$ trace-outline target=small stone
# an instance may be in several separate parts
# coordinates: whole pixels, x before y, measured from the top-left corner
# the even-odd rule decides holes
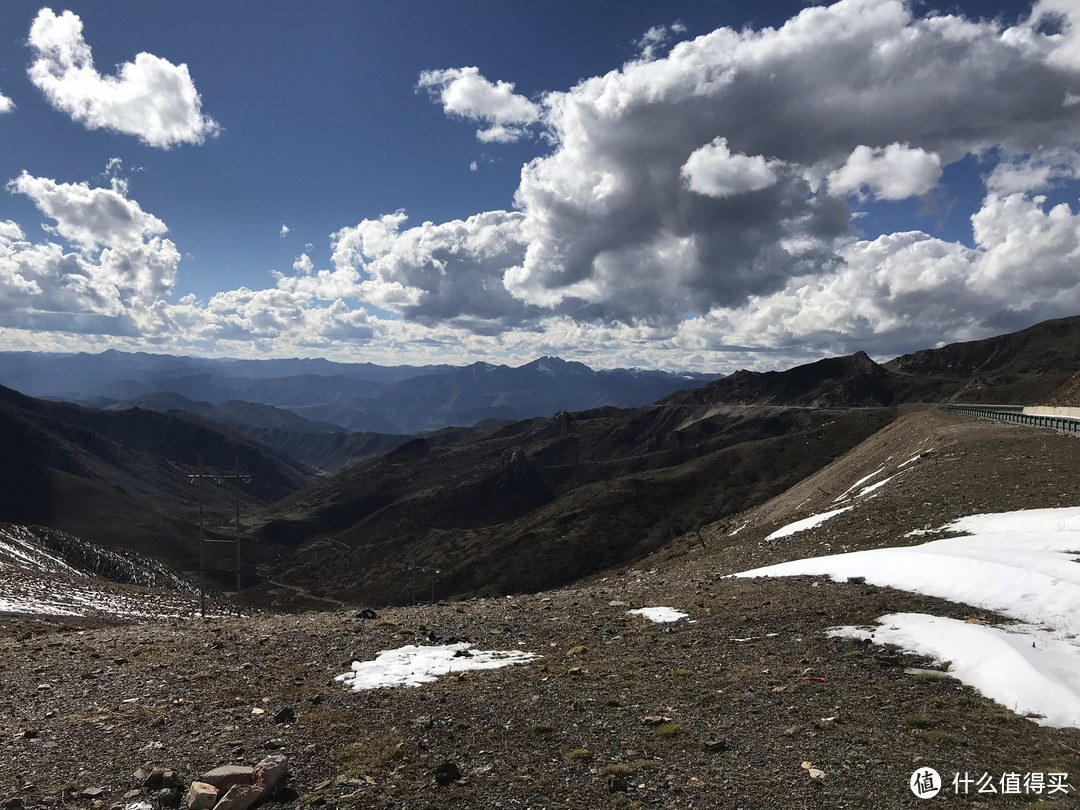
[[[441,787],[445,787],[462,778],[460,770],[456,764],[450,761],[446,761],[435,770],[434,774],[437,785]]]
[[[167,788],[171,788],[179,790],[183,788],[183,781],[177,772],[170,769],[165,769],[162,774],[162,787]]]
[[[265,709],[258,707],[256,707],[251,710],[251,715],[255,716],[259,716],[265,714]]]
[[[296,715],[294,709],[290,707],[284,707],[275,714],[273,719],[276,724],[286,724],[293,723],[296,719]]]
[[[102,787],[95,787],[91,788],[87,788],[81,791],[79,795],[80,798],[85,799],[92,800],[100,798],[107,791]]]
[[[825,780],[825,772],[820,769],[816,768],[808,768],[808,774],[811,779],[818,780]]]
[[[708,741],[704,743],[704,750],[708,753],[721,753],[727,750],[728,745],[726,741],[722,740],[718,740],[714,741]]]
[[[179,808],[181,801],[181,793],[180,789],[172,787],[162,788],[156,794],[159,804],[165,808]]]
[[[203,774],[198,781],[212,785],[220,792],[224,792],[234,785],[240,784],[249,785],[254,784],[255,769],[251,767],[227,765],[213,769]]]
[[[143,787],[148,790],[160,790],[163,786],[163,777],[164,773],[163,769],[157,768],[153,768],[143,779]],[[144,769],[140,768],[136,773],[136,777],[140,773],[145,773]]]
[[[210,784],[199,781],[193,781],[188,791],[186,797],[186,801],[188,810],[211,810],[218,801],[219,791],[217,788]]]
[[[257,786],[236,784],[229,788],[215,806],[216,810],[248,810],[264,798],[265,791]]]
[[[123,794],[123,799],[129,801],[138,798],[141,794],[143,792],[139,789],[133,789],[128,791]]]
[[[274,795],[284,784],[289,772],[289,766],[288,759],[282,754],[273,754],[265,757],[256,765],[253,782],[265,791],[268,796]]]
[[[283,739],[277,738],[273,738],[268,740],[264,743],[264,747],[269,750],[274,750],[281,749],[286,747],[286,743]]]

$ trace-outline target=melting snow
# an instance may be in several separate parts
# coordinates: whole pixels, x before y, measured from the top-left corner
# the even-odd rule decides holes
[[[882,487],[897,476],[893,475],[880,481],[863,488],[856,497],[863,497],[873,492]]]
[[[853,506],[846,506],[827,512],[805,518],[786,525],[768,535],[765,539],[768,540],[783,538],[801,531],[813,528],[831,518],[853,508]]]
[[[953,662],[949,673],[1018,713],[1036,714],[1039,723],[1054,726],[1080,726],[1080,565],[1076,560],[1080,546],[1080,507],[968,516],[941,528],[945,531],[967,532],[964,536],[944,538],[912,547],[870,550],[803,560],[746,571],[734,576],[830,575],[835,581],[861,575],[869,582],[952,600],[1007,615],[1021,623],[1004,628],[968,623],[922,614],[893,614],[879,619],[879,628],[841,628],[833,632],[898,645],[910,651]]]
[[[46,573],[61,573],[78,576],[86,576],[54,555],[41,548],[39,539],[27,528],[16,524],[0,528],[0,569],[12,565]]]
[[[897,466],[899,470],[910,464],[916,461],[923,455],[920,453],[911,458]]]
[[[867,481],[884,471],[885,467],[882,467],[877,470],[859,479],[844,492],[834,500],[834,503],[841,501],[848,496],[848,494]]]
[[[374,661],[355,661],[352,666],[353,671],[337,676],[335,680],[342,681],[356,691],[385,687],[416,686],[437,680],[438,675],[469,670],[500,668],[506,666],[527,663],[538,656],[522,651],[472,651],[468,642],[447,645],[427,646],[410,645],[394,650],[383,650]]]
[[[646,607],[628,611],[627,613],[641,615],[650,620],[657,623],[665,623],[678,621],[682,619],[688,618],[688,614],[682,612],[670,607]]]

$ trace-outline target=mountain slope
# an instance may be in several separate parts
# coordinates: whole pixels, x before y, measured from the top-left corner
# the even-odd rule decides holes
[[[246,509],[278,499],[304,485],[310,471],[241,435],[185,418],[136,409],[115,413],[31,398],[0,387],[0,489],[6,496],[0,503],[0,522],[44,525],[78,534],[99,545],[131,548],[190,567],[197,558],[194,525],[198,508],[188,477],[201,453],[208,467],[231,468],[236,454],[241,456],[244,469],[255,477],[242,491],[241,502]],[[227,520],[233,498],[230,489],[212,485],[205,487],[208,521]]]
[[[298,549],[274,574],[276,580],[337,597],[381,602],[406,600],[411,568],[423,567],[444,572],[435,587],[441,596],[536,589],[562,583],[645,554],[679,534],[770,497],[893,419],[891,409],[856,411],[752,407],[704,408],[697,406],[656,405],[638,409],[601,409],[521,422],[486,430],[463,431],[458,441],[442,446],[417,438],[377,460],[298,493],[252,519],[257,537]]]

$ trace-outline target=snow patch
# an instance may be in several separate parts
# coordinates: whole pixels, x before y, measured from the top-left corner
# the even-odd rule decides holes
[[[836,503],[844,499],[854,490],[872,478],[878,475],[884,471],[885,467],[883,466],[877,470],[859,479],[833,501]]]
[[[827,575],[838,581],[860,576],[870,583],[942,598],[1002,614],[1021,622],[1002,629],[911,614],[882,617],[885,628],[871,632],[847,627],[836,632],[873,638],[881,643],[897,643],[911,651],[955,662],[952,674],[1015,711],[1040,715],[1039,723],[1056,726],[1080,726],[1080,568],[1074,560],[1080,544],[1080,507],[966,516],[940,529],[968,533],[908,547],[876,549],[807,559],[756,569],[733,575],[737,577]]]
[[[656,623],[664,623],[673,622],[688,618],[688,614],[670,607],[646,607],[627,611],[632,614],[640,615]]]
[[[863,497],[873,492],[882,487],[897,476],[893,475],[880,481],[863,488],[856,497]]]
[[[387,687],[414,686],[436,681],[439,675],[470,670],[491,669],[527,663],[538,656],[534,654],[517,650],[505,651],[472,651],[468,643],[430,646],[409,645],[393,650],[383,650],[373,661],[354,661],[351,672],[337,676],[335,680],[343,682],[356,691]]]
[[[1020,632],[948,618],[914,613],[888,614],[878,619],[880,627],[875,630],[847,627],[830,630],[828,635],[869,639],[875,643],[896,645],[909,652],[952,662],[946,674],[970,685],[982,694],[1019,714],[1035,715],[1040,724],[1056,727],[1080,727],[1080,674],[1076,645],[1040,634]]]
[[[817,526],[829,519],[853,508],[853,506],[847,506],[819,514],[810,516],[786,525],[768,535],[765,540],[779,539]]]

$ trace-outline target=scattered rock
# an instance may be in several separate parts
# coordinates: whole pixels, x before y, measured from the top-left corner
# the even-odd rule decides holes
[[[289,764],[285,755],[275,754],[266,756],[256,765],[253,780],[254,784],[266,791],[268,796],[273,796],[284,784],[289,774]]]
[[[825,780],[825,772],[820,769],[811,767],[807,771],[811,779],[818,780]]]
[[[278,724],[287,724],[295,722],[296,718],[295,710],[291,707],[287,706],[278,711],[274,716],[273,721]]]
[[[211,810],[217,802],[219,797],[219,790],[210,784],[199,781],[194,781],[188,791],[186,797],[186,803],[189,810]]]
[[[234,785],[249,785],[254,784],[255,768],[243,766],[228,765],[212,769],[201,776],[198,781],[215,787],[218,791],[223,793]]]
[[[445,787],[449,785],[453,782],[461,779],[462,775],[457,765],[451,761],[445,761],[435,770],[434,774],[436,782],[439,787]]]
[[[253,785],[235,784],[228,789],[215,806],[216,810],[248,810],[266,797],[266,791],[260,787]]]

